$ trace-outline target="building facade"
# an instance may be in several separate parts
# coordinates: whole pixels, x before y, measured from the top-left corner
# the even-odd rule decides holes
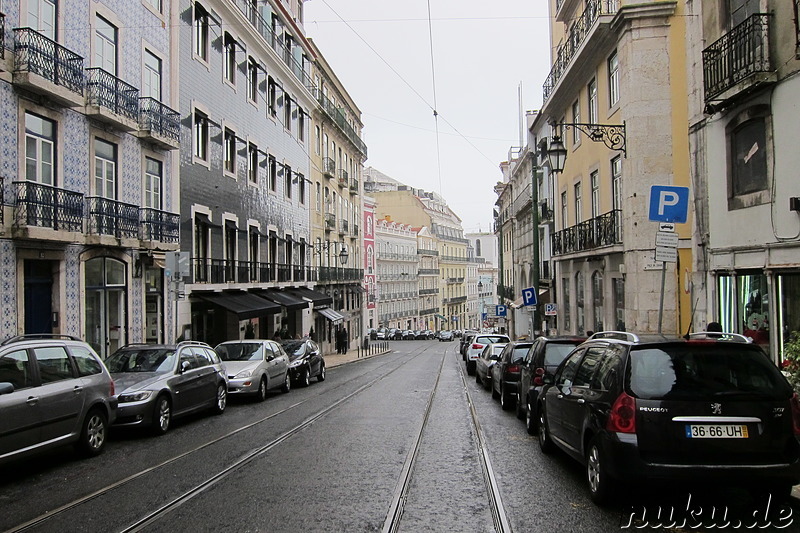
[[[378,305],[379,323],[380,327],[397,328],[403,330],[413,330],[420,329],[419,320],[419,262],[417,252],[417,234],[410,225],[392,221],[388,217],[378,220],[375,226],[375,244],[377,256]]]
[[[436,239],[430,232],[428,227],[414,228],[417,235],[418,275],[419,285],[418,290],[419,300],[418,304],[420,329],[431,330],[437,329],[437,324],[445,317],[441,315],[439,298],[440,288],[440,282],[439,253]]]

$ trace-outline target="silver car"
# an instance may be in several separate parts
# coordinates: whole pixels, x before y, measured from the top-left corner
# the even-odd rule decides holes
[[[135,344],[123,346],[106,360],[106,364],[117,385],[119,396],[118,416],[115,425],[125,427],[151,427],[154,433],[160,435],[167,432],[173,418],[210,408],[217,414],[224,412],[227,402],[227,378],[219,356],[209,345],[195,341],[186,341],[173,345]]]
[[[80,451],[87,455],[97,455],[104,449],[110,424],[115,420],[117,404],[114,383],[102,361],[88,344],[76,338],[64,335],[36,334],[10,338],[0,344],[0,463],[65,444],[75,444]]]
[[[267,390],[279,388],[285,393],[290,391],[289,357],[281,346],[276,341],[266,340],[248,339],[240,341],[229,341],[219,344],[215,349],[222,360],[228,376],[228,389],[230,394],[241,395],[254,395],[258,401],[263,401],[267,398]]]

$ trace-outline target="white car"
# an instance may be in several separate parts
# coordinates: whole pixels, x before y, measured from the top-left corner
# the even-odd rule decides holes
[[[466,368],[468,375],[475,375],[476,369],[476,362],[484,348],[487,344],[506,343],[510,342],[510,339],[507,335],[497,334],[478,333],[471,341],[467,347],[465,356],[466,364]]]
[[[289,357],[281,346],[276,341],[266,340],[248,339],[239,341],[229,341],[219,344],[215,349],[221,358],[228,377],[228,392],[232,395],[254,395],[258,401],[263,401],[267,398],[267,390],[279,388],[285,393],[291,389],[291,379],[289,371]]]

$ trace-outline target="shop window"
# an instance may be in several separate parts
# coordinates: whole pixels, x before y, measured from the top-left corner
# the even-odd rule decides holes
[[[769,184],[770,180],[769,169],[772,157],[770,148],[771,138],[771,121],[768,106],[755,106],[737,115],[728,125],[726,129],[728,152],[728,187],[729,209],[740,209],[769,202]]]
[[[732,275],[723,275],[718,277],[718,311],[719,321],[724,331],[736,333],[752,338],[754,342],[763,346],[769,353],[769,306],[767,284],[767,277],[761,273],[744,273]]]

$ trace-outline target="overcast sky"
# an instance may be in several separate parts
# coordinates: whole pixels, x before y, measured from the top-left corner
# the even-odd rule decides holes
[[[430,30],[428,19],[428,0],[308,0],[305,4],[305,31],[315,42],[362,112],[363,138],[369,150],[366,164],[401,182],[441,194],[463,222],[464,231],[490,231],[495,197],[493,186],[502,179],[498,164],[507,159],[510,147],[520,145],[520,104],[523,110],[539,109],[542,99],[542,84],[549,72],[547,2],[540,0],[430,0]],[[522,104],[518,94],[522,86]]]

